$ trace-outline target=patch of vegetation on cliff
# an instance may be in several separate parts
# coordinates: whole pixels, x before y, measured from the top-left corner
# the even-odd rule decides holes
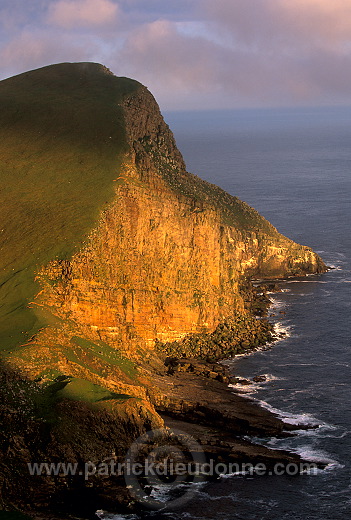
[[[112,392],[100,386],[85,380],[76,378],[72,378],[62,389],[57,392],[57,396],[60,398],[66,398],[77,401],[82,401],[94,403],[101,401],[104,401],[112,399],[119,399],[125,400],[131,398],[131,396],[124,394],[120,394]]]
[[[56,423],[58,420],[56,409],[56,404],[65,399],[81,402],[93,405],[102,401],[116,400],[123,401],[132,398],[130,395],[117,393],[111,391],[101,386],[79,378],[63,376],[58,376],[55,382],[42,388],[36,397],[35,401],[37,408],[37,416],[42,418],[51,423]]]
[[[71,64],[65,63],[28,72],[0,82],[0,154],[1,160],[0,171],[2,202],[0,209],[0,241],[2,264],[0,275],[0,349],[10,349],[23,342],[45,323],[27,306],[40,287],[33,281],[36,269],[52,260],[69,258],[79,247],[97,222],[101,210],[113,199],[113,180],[118,177],[122,156],[127,150],[123,113],[120,102],[138,86],[138,82],[125,78],[117,78],[101,65],[90,63]]]
[[[191,334],[179,341],[167,342],[163,342],[156,340],[155,347],[162,356],[193,358],[204,360],[211,362],[231,357],[257,348],[272,340],[273,325],[265,319],[258,319],[248,314],[236,313],[231,319],[227,319],[218,325],[212,333],[201,333]]]
[[[106,343],[102,341],[96,342],[95,343],[84,338],[75,336],[71,338],[71,342],[79,346],[84,350],[84,354],[88,356],[90,354],[106,362],[110,365],[118,367],[123,372],[130,378],[133,379],[137,376],[137,368],[133,362],[122,355],[120,351],[110,346]]]
[[[0,433],[0,518],[8,516],[2,514],[4,509],[9,510],[9,518],[17,518],[17,509],[33,514],[34,518],[50,516],[50,512],[58,517],[63,506],[62,492],[70,494],[63,503],[67,505],[61,517],[65,519],[72,510],[74,500],[82,502],[81,491],[84,486],[84,465],[86,461],[101,461],[111,456],[113,450],[123,457],[130,445],[131,439],[138,437],[146,428],[161,427],[152,422],[153,418],[146,407],[140,412],[143,405],[141,401],[124,394],[116,394],[98,386],[76,378],[60,378],[50,387],[43,387],[28,380],[8,365],[0,360],[0,420],[2,425]],[[67,478],[62,475],[34,475],[29,472],[28,463],[42,462],[79,464],[82,476],[79,481],[74,477]],[[82,503],[78,507],[81,513],[73,516],[90,517],[99,506],[93,507],[86,516],[82,511]],[[88,494],[92,494],[93,490],[89,487]],[[85,398],[90,395],[90,402]]]

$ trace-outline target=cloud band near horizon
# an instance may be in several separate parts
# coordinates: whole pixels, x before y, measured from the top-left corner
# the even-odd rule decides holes
[[[0,39],[1,79],[49,64],[67,61],[93,61],[105,64],[117,75],[133,77],[149,87],[165,110],[316,105],[339,105],[351,103],[350,81],[351,77],[351,3],[347,0],[224,0],[179,0],[176,4],[159,0],[36,0],[29,3],[22,0],[5,0],[0,9],[2,30]]]

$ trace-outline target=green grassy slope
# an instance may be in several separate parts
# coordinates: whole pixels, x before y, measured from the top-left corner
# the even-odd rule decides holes
[[[118,175],[122,154],[126,149],[125,132],[122,111],[118,105],[125,93],[129,94],[140,85],[131,79],[114,77],[101,65],[90,63],[72,64],[66,63],[35,70],[0,82],[0,191],[1,195],[0,216],[0,349],[9,350],[21,343],[43,325],[35,314],[27,306],[39,288],[34,281],[34,273],[37,268],[56,258],[69,258],[82,242],[97,221],[100,212],[113,196],[113,181]]]

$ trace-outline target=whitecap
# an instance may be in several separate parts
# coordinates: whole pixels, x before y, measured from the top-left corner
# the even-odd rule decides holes
[[[300,431],[293,431],[299,436],[285,439],[277,438],[273,438],[264,444],[268,447],[291,452],[300,456],[305,461],[317,464],[322,464],[324,467],[317,470],[317,468],[312,468],[312,474],[316,474],[316,471],[319,472],[329,471],[342,468],[344,466],[336,460],[328,453],[309,444],[303,444],[295,445],[293,444],[304,436],[311,434],[311,430],[302,430]],[[261,438],[256,440],[261,443]]]
[[[346,466],[337,462],[332,462],[328,464],[324,469],[325,472],[332,471],[333,471],[344,468]]]
[[[285,378],[276,376],[272,374],[268,373],[261,374],[267,379],[261,383],[263,383],[272,381],[285,380]]]
[[[240,471],[236,472],[223,474],[220,474],[219,477],[221,479],[226,479],[236,477],[244,476],[250,474],[250,472],[248,471]]]
[[[234,390],[243,394],[247,395],[255,393],[258,390],[259,386],[257,383],[253,383],[247,384],[235,383],[237,384],[229,384],[228,386]]]
[[[202,481],[200,482],[195,482],[179,483],[175,487],[173,483],[171,484],[164,484],[152,485],[151,492],[149,496],[158,501],[167,504],[170,499],[170,495],[178,490],[178,491],[182,490],[192,490],[197,491],[203,487],[207,483]]]
[[[286,303],[282,301],[272,297],[269,298],[271,305],[271,307],[275,309],[277,308],[286,307]]]
[[[256,392],[260,389],[266,384],[273,381],[284,380],[284,378],[278,377],[269,373],[259,374],[259,376],[266,378],[262,381],[257,382],[252,379],[247,378],[238,374],[235,376],[239,379],[244,379],[251,382],[249,383],[240,383],[240,382],[233,384],[229,384],[228,386],[241,393],[248,395]]]

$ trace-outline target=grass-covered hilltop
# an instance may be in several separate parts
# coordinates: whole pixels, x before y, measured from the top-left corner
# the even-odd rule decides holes
[[[114,76],[106,67],[93,63],[63,63],[28,72],[0,82],[0,192],[0,283],[1,419],[4,426],[1,436],[0,489],[6,490],[0,500],[0,508],[29,510],[64,509],[66,493],[82,486],[74,480],[29,477],[26,464],[29,460],[72,461],[101,460],[113,451],[123,454],[131,440],[147,429],[164,425],[158,410],[179,409],[176,396],[171,398],[157,382],[170,371],[164,364],[165,357],[187,357],[213,361],[256,347],[270,339],[270,324],[254,317],[262,309],[249,280],[253,278],[282,278],[326,271],[323,262],[311,249],[297,244],[279,234],[275,228],[247,204],[186,171],[183,159],[151,93],[135,80]]]

